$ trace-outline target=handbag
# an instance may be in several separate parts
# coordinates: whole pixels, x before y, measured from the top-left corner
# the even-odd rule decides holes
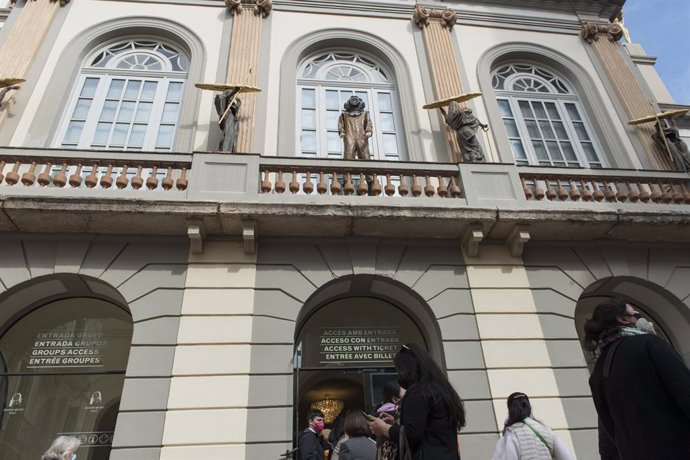
[[[399,460],[412,460],[412,455],[406,435],[404,425],[400,425],[398,445],[398,455]]]

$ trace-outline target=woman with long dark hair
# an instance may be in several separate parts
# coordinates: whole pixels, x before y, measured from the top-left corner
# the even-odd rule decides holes
[[[650,323],[642,318],[633,305],[619,299],[612,298],[597,305],[591,318],[584,325],[585,336],[584,345],[597,359],[589,381],[594,403],[599,416],[600,428],[604,428],[608,438],[600,434],[600,439],[613,442],[621,459],[690,459],[690,372],[682,359],[669,344],[657,336],[647,327]],[[605,444],[600,446],[600,452],[604,457]]]
[[[503,436],[499,439],[491,460],[568,460],[572,458],[562,441],[554,434],[552,430],[532,417],[531,405],[527,395],[519,391],[510,395],[507,400],[508,412],[508,417],[504,425]]]
[[[411,459],[460,460],[457,435],[460,429],[465,426],[465,412],[463,403],[443,372],[427,352],[415,344],[408,344],[403,346],[394,359],[400,385],[406,392],[401,402],[399,423],[388,424],[384,419],[370,419],[370,425],[374,433],[404,447],[408,445]],[[400,458],[404,458],[404,452],[399,452]]]

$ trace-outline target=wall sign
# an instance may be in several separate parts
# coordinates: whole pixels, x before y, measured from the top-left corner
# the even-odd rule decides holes
[[[103,367],[104,349],[108,346],[108,342],[99,330],[86,330],[68,331],[42,330],[37,332],[35,339],[26,363],[26,369],[48,369],[79,368],[96,368]]]
[[[328,327],[322,329],[319,339],[320,364],[343,363],[382,363],[390,365],[400,346],[400,337],[398,329],[394,327]]]

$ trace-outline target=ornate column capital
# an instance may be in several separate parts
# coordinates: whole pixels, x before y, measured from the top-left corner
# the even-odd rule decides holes
[[[601,35],[606,35],[609,41],[614,42],[618,41],[623,36],[624,32],[623,28],[617,23],[598,23],[586,22],[582,24],[581,36],[586,42],[591,44],[593,41],[597,41]]]
[[[443,26],[451,29],[456,23],[457,19],[455,11],[450,9],[441,10],[428,8],[421,5],[416,5],[413,15],[413,21],[421,28],[428,26],[431,20],[438,20],[443,22]]]
[[[265,18],[265,17],[269,16],[272,9],[272,0],[225,0],[225,4],[229,11],[232,15],[241,14],[244,8],[248,7],[254,10],[254,14],[260,15]]]

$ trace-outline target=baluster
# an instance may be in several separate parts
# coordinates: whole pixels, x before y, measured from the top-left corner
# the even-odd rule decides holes
[[[358,195],[362,196],[363,195],[367,195],[369,191],[369,187],[364,173],[360,172],[359,182],[358,189]]]
[[[163,179],[161,184],[164,190],[168,191],[171,190],[174,185],[174,181],[172,178],[172,172],[173,168],[172,166],[168,166],[166,175]]]
[[[82,175],[81,177],[83,167],[81,163],[78,163],[75,171],[69,178],[69,183],[72,188],[77,188],[81,186],[82,182]]]
[[[681,187],[684,198],[684,203],[686,204],[690,204],[690,191],[687,186],[685,182],[681,182]]]
[[[19,181],[19,177],[20,179],[18,172],[21,163],[18,161],[16,161],[11,171],[8,172],[6,176],[6,183],[10,185],[11,186],[16,185]]]
[[[352,182],[351,173],[349,172],[347,173],[346,174],[346,179],[344,189],[344,194],[348,196],[353,194],[355,190],[354,184]]]
[[[455,175],[450,177],[449,189],[450,193],[453,198],[457,198],[461,197],[462,193],[461,189],[457,184],[455,179]]]
[[[545,196],[544,190],[542,188],[539,182],[539,178],[536,176],[534,176],[533,179],[535,189],[534,192],[534,196],[536,200],[543,200]]]
[[[561,182],[561,178],[557,178],[557,192],[559,200],[564,201],[566,201],[569,197],[569,195],[565,190]]]
[[[311,194],[314,190],[314,186],[312,181],[311,178],[311,174],[309,170],[307,170],[306,173],[306,180],[303,185],[303,190],[307,195]]]
[[[602,182],[603,182],[605,190],[605,197],[608,202],[614,202],[616,199],[616,193],[615,193],[610,185],[607,180],[603,180]]]
[[[588,202],[593,200],[592,192],[589,189],[585,184],[585,180],[580,180],[580,183],[582,187],[582,197],[583,201]]]
[[[176,183],[176,187],[179,191],[183,191],[187,189],[188,185],[187,174],[187,169],[188,168],[184,167],[181,170],[181,174],[179,178],[177,179]]]
[[[292,170],[294,171],[291,171],[292,175],[292,178],[289,184],[289,189],[291,193],[296,194],[299,190],[300,186],[297,180],[297,174],[296,170]]]
[[[662,195],[661,191],[661,187],[660,183],[651,183],[650,181],[650,188],[652,188],[651,198],[650,196],[651,201],[655,203],[659,203],[661,200]],[[654,185],[658,186],[655,189]]]
[[[669,204],[673,200],[673,196],[672,192],[673,190],[672,185],[668,184],[663,184],[663,186],[660,182],[660,186],[662,189],[662,194],[661,199],[665,204]]]
[[[675,204],[682,204],[684,201],[684,196],[682,192],[682,189],[681,184],[677,183],[671,183],[671,185],[673,192],[672,199]]]
[[[50,175],[53,164],[51,162],[47,162],[44,168],[43,172],[38,175],[37,181],[41,187],[44,187],[50,184],[52,179],[51,174]]]
[[[265,169],[264,173],[264,177],[261,183],[261,190],[263,194],[271,192],[272,184],[269,179],[269,171]]]
[[[101,176],[100,184],[103,189],[107,189],[111,187],[113,183],[112,173],[113,169],[113,165],[112,164],[108,164],[105,174]]]
[[[275,185],[275,191],[280,194],[284,193],[286,189],[286,185],[284,180],[283,179],[283,171],[279,170]]]
[[[534,195],[530,187],[526,184],[526,181],[525,177],[521,177],[521,182],[523,187],[523,191],[524,195],[527,200],[533,199]]]
[[[405,197],[409,194],[409,188],[406,182],[405,177],[405,176],[401,174],[400,179],[400,184],[398,187],[398,192],[400,196]]]
[[[126,164],[121,167],[121,171],[117,178],[115,182],[116,187],[121,190],[127,187],[129,180],[127,176],[128,174],[128,164],[127,166]]]
[[[593,199],[599,202],[603,200],[605,195],[604,194],[601,190],[597,182],[593,177],[591,180],[590,180],[594,190],[593,195]]]
[[[557,193],[556,192],[553,188],[551,182],[548,178],[545,178],[544,180],[546,188],[546,198],[551,201],[552,201],[557,197]]]
[[[428,176],[427,174],[425,178],[425,183],[424,192],[427,197],[433,197],[435,194],[435,189],[431,183],[429,174]]]
[[[635,203],[639,201],[640,199],[639,189],[633,188],[629,180],[628,179],[625,183],[628,190],[627,198],[631,201],[629,202]]]
[[[143,174],[143,165],[139,165],[138,167],[137,165],[137,171],[134,177],[131,181],[131,185],[133,189],[138,190],[143,186],[144,182],[142,174]]]
[[[338,180],[336,172],[335,171],[332,173],[332,177],[330,189],[332,195],[338,195],[340,194],[342,190],[342,186],[340,182]]]
[[[645,203],[649,202],[651,195],[648,190],[650,186],[647,184],[643,184],[645,185],[644,189],[642,183],[638,182],[637,185],[639,191],[640,189],[640,195],[639,193],[640,201],[644,203]]]
[[[24,186],[29,186],[33,185],[36,179],[35,172],[37,166],[37,162],[33,161],[30,166],[29,170],[22,175],[21,181]]]
[[[386,184],[384,188],[384,191],[387,196],[391,196],[395,194],[395,187],[392,183],[391,178],[391,174],[387,172],[386,177]]]
[[[61,168],[57,175],[53,178],[53,184],[58,187],[62,188],[63,187],[67,184],[68,178],[67,180],[66,172],[68,167],[67,163],[63,162],[61,166]]]
[[[328,185],[326,182],[324,177],[325,175],[323,171],[319,171],[319,181],[317,185],[317,190],[318,194],[323,195],[328,191]]]
[[[89,188],[91,188],[95,187],[98,183],[97,176],[98,164],[94,163],[91,170],[90,174],[85,177],[84,181],[85,185]]]
[[[151,172],[149,176],[146,181],[146,186],[149,190],[153,190],[157,188],[159,183],[159,181],[157,177],[158,170],[158,166],[154,165],[151,169]]]
[[[616,198],[619,202],[624,202],[628,199],[628,195],[624,192],[622,184],[618,181],[615,181],[614,183],[617,189]]]
[[[442,176],[438,176],[439,185],[437,188],[437,192],[440,197],[444,198],[448,196],[448,191],[446,186],[444,183],[443,178]]]
[[[5,176],[4,175],[4,169],[6,165],[6,162],[4,161],[0,161],[0,182],[1,184]]]
[[[374,174],[373,177],[373,181],[371,185],[371,195],[373,196],[377,196],[381,195],[382,191],[382,187],[378,177],[378,175]]]
[[[422,188],[421,187],[418,183],[418,179],[416,175],[414,173],[412,177],[413,177],[412,195],[416,197],[420,196],[422,192]]]
[[[570,191],[569,193],[571,201],[579,201],[582,195],[581,194],[577,185],[577,184],[573,178],[570,178],[569,181]]]

